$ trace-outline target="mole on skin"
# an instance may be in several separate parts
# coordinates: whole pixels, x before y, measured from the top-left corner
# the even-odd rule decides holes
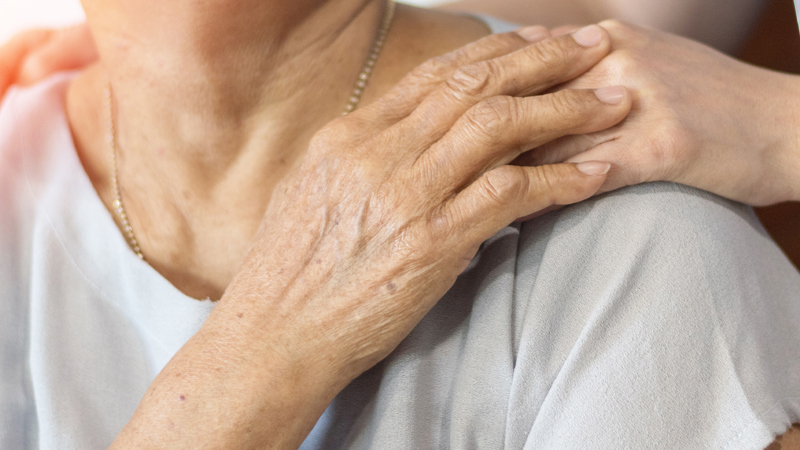
[[[182,395],[179,397],[181,401],[184,401],[185,400],[185,396],[183,395]]]

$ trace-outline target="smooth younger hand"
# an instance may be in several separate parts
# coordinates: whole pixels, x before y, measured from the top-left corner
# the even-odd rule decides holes
[[[566,84],[564,88],[589,88],[618,84],[629,88],[633,96],[633,105],[630,115],[618,126],[595,133],[564,138],[522,156],[518,163],[537,164],[570,161],[604,160],[612,162],[613,167],[601,192],[649,181],[665,180],[689,185],[755,206],[800,199],[800,78],[748,65],[691,40],[614,21],[600,23],[612,37],[612,53],[585,74]]]

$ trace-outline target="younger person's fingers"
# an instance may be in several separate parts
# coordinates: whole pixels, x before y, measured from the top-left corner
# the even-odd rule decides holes
[[[29,53],[49,39],[53,32],[52,30],[37,29],[22,32],[13,37],[9,42],[0,47],[0,98],[1,100],[9,86],[16,82],[20,67]]]
[[[469,237],[463,241],[467,244],[475,242],[483,242],[520,217],[525,217],[555,205],[568,205],[584,200],[595,194],[602,185],[610,168],[610,164],[605,162],[590,161],[579,164],[563,164],[533,167],[507,166],[498,167],[486,173],[454,198],[445,208],[443,213],[451,226],[458,229],[453,236]]]
[[[25,59],[18,76],[18,82],[23,85],[36,83],[57,72],[82,68],[92,63],[98,59],[97,50],[88,25],[81,24],[58,31],[45,43],[31,52]]]

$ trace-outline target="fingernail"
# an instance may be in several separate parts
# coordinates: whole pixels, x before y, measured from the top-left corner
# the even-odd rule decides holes
[[[580,45],[584,47],[592,47],[601,43],[604,38],[600,29],[597,25],[590,25],[577,31],[572,35],[574,40]]]
[[[540,41],[544,39],[549,36],[549,31],[545,28],[541,26],[531,26],[517,30],[517,34],[521,36],[524,39],[530,42],[536,42]]]
[[[576,166],[579,171],[587,175],[594,176],[604,175],[608,173],[611,167],[611,164],[606,162],[591,161],[589,162],[582,162],[577,164]]]
[[[611,87],[605,87],[597,89],[594,91],[598,99],[603,102],[607,104],[614,105],[618,104],[624,99],[626,92],[626,88],[622,86],[613,86]]]

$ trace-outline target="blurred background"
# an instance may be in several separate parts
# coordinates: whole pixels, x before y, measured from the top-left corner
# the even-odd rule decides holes
[[[765,0],[766,7],[762,11],[756,26],[752,28],[743,46],[734,52],[734,56],[751,63],[781,71],[800,74],[800,36],[792,0]],[[35,27],[59,27],[83,21],[83,14],[78,0],[0,0],[0,42],[4,42],[17,32],[24,29]],[[768,231],[795,263],[800,268],[800,203],[779,205],[767,208],[761,208],[756,211]],[[403,0],[407,3],[422,6],[435,6],[449,2],[447,0]]]

